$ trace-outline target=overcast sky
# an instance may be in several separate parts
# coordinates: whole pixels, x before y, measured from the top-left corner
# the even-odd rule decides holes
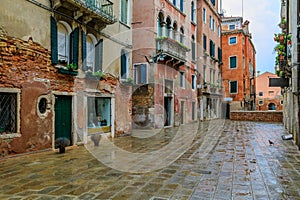
[[[249,29],[252,34],[252,40],[255,46],[256,50],[256,71],[260,70],[262,72],[268,71],[274,73],[275,54],[273,50],[276,44],[273,39],[274,33],[280,32],[278,25],[280,21],[280,5],[281,1],[279,0],[222,0],[222,8],[225,12],[225,16],[242,16],[242,1],[243,1],[243,19],[250,21]]]

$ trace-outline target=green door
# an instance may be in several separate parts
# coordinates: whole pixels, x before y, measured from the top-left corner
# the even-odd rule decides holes
[[[55,139],[62,137],[68,138],[70,141],[70,146],[72,143],[72,97],[70,96],[56,96],[55,99]]]

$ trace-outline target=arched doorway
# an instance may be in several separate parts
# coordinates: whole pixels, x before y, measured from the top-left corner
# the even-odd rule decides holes
[[[268,103],[268,110],[276,110],[276,105],[274,103],[270,103],[269,105]]]

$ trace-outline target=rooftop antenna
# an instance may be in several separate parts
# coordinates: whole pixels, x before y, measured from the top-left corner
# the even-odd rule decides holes
[[[242,0],[242,18],[244,18],[244,2],[243,4],[244,0]]]

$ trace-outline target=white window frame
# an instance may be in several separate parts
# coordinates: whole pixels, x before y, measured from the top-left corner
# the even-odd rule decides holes
[[[135,63],[134,65],[133,63],[134,76],[134,80],[135,84],[141,84],[139,85],[144,84],[148,84],[148,63]],[[147,82],[143,83],[138,82],[136,68],[136,66],[140,66],[141,65],[145,65],[146,67],[146,81]]]
[[[231,36],[233,37],[229,37],[228,41],[229,45],[233,45],[237,44],[237,36]],[[229,41],[233,38],[235,38],[235,43],[231,43],[231,41]]]
[[[130,0],[126,0],[127,4],[127,18],[126,20],[127,22],[122,21],[122,0],[120,0],[120,19],[119,17],[120,22],[127,25],[128,27],[131,23],[130,20],[131,12],[130,14],[131,10]]]
[[[197,82],[197,78],[196,75],[193,74],[192,77],[192,89],[193,91],[196,90],[197,84],[196,86]]]
[[[258,105],[261,105],[259,106],[264,105],[264,101],[262,100],[258,100]]]
[[[69,58],[70,60],[69,56],[70,48],[70,34],[72,31],[71,27],[70,26],[67,22],[63,21],[59,21],[57,25],[57,49],[58,59],[59,61],[64,59],[60,59],[60,56],[63,57],[65,57],[65,60],[68,64],[69,62]],[[66,37],[65,46],[66,44],[65,49],[66,47],[65,52],[66,50],[65,55],[60,55],[60,49],[59,46],[61,44],[59,34],[63,32],[60,32],[59,30],[60,28],[58,27],[63,26],[66,30],[67,32],[65,36]]]
[[[229,69],[237,69],[238,63],[237,65],[238,61],[238,57],[235,55],[231,56],[229,56]],[[236,57],[236,66],[232,68],[231,65],[230,58],[233,58],[231,57]]]
[[[238,81],[229,81],[229,93],[232,94],[238,94]],[[236,82],[237,83],[236,86],[236,90],[237,92],[236,93],[232,93],[231,90],[231,82]]]
[[[87,34],[86,43],[86,63],[88,71],[90,66],[92,72],[95,72],[95,46],[97,42],[97,40],[95,36],[91,34]],[[89,37],[92,41],[92,46],[93,44],[92,52],[87,51],[89,50],[88,47],[88,43],[87,38]],[[89,66],[89,60],[89,59],[87,58],[91,57],[91,60],[90,63],[93,65]],[[90,54],[92,55],[89,55]]]
[[[235,30],[236,28],[235,29],[235,24],[229,24],[228,27],[229,30]],[[234,28],[232,29],[229,27],[234,26]]]

